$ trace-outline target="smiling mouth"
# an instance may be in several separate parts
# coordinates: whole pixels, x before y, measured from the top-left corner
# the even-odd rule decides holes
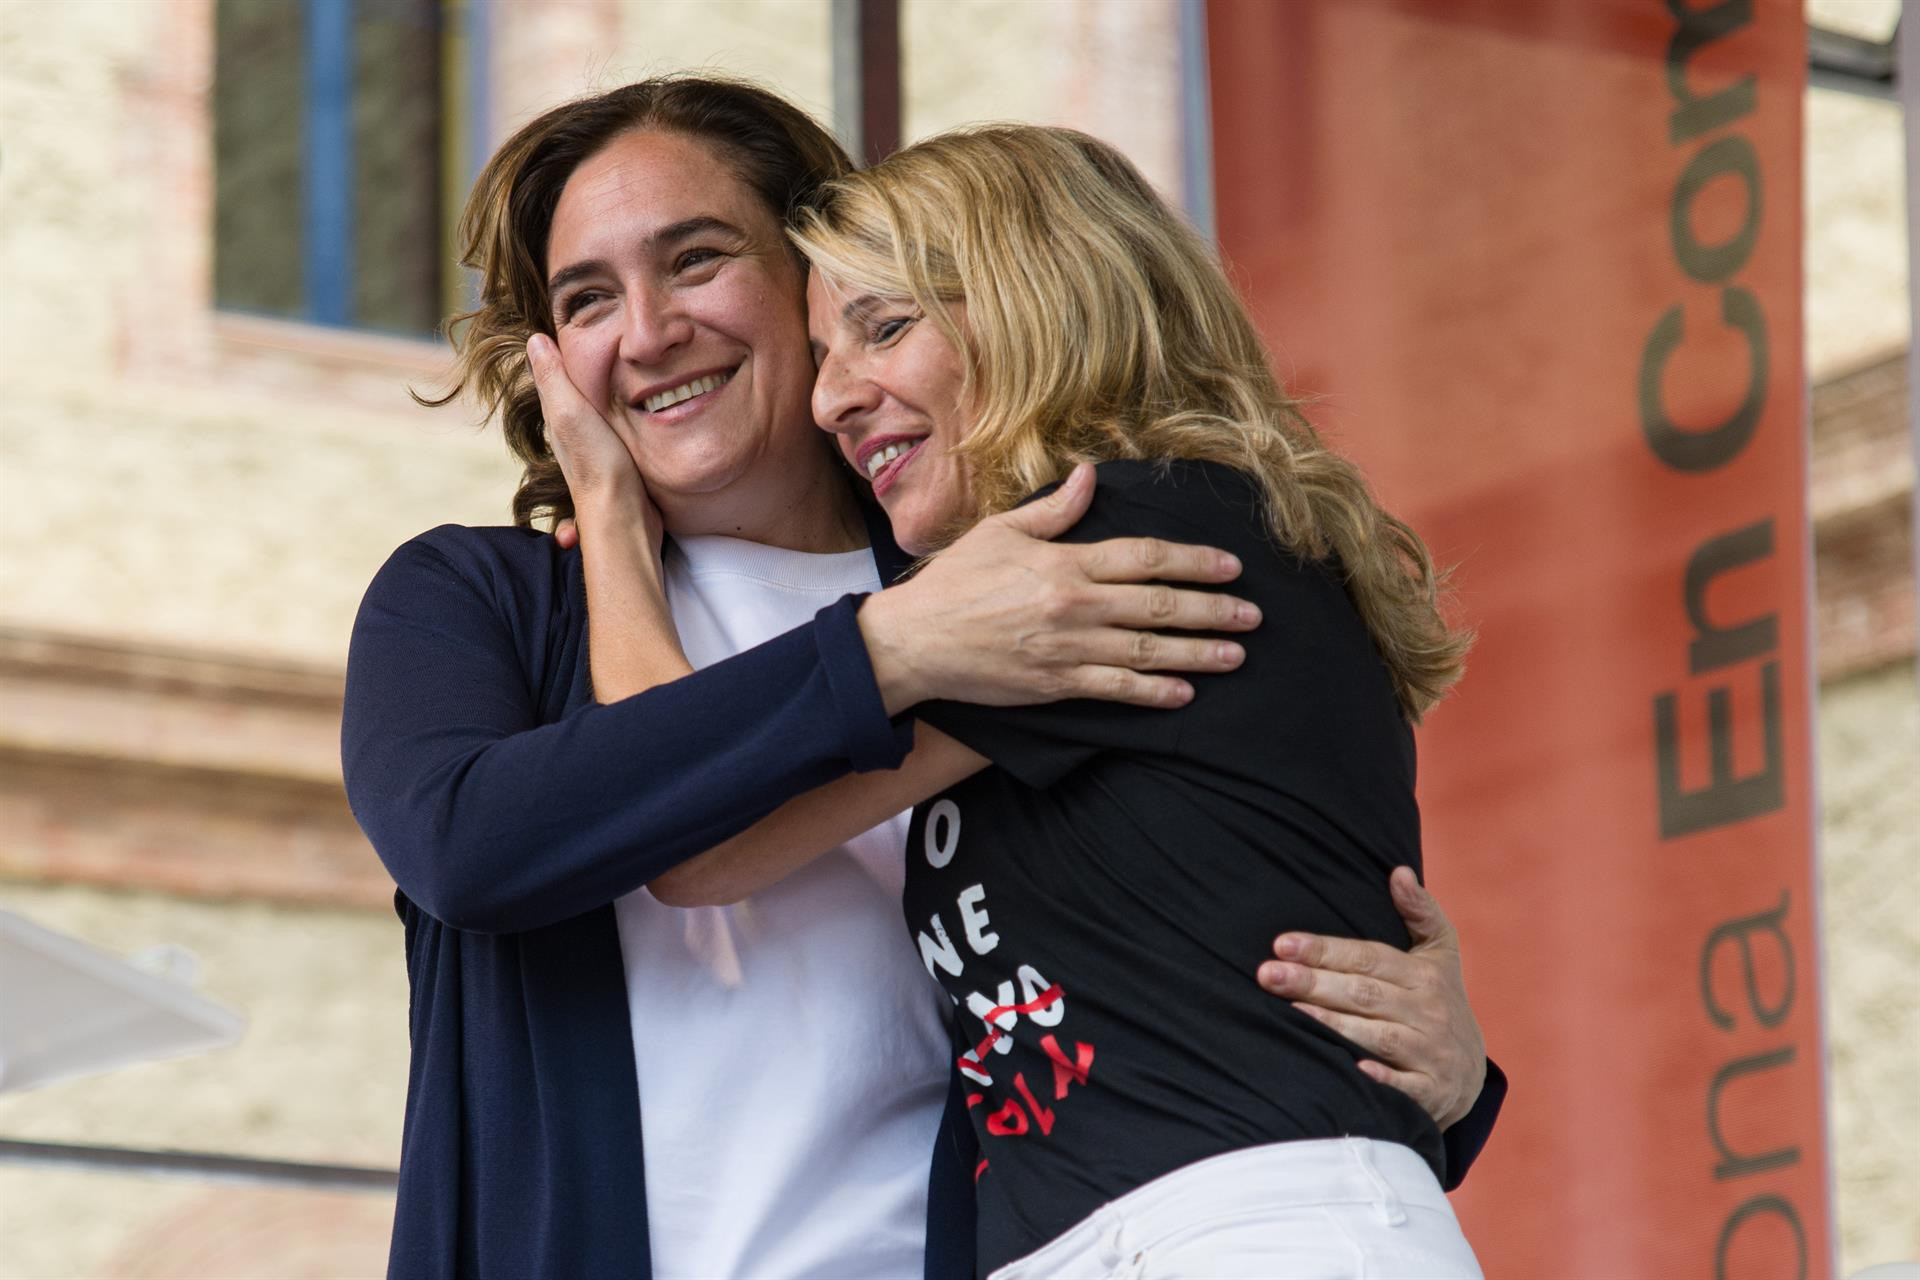
[[[732,369],[695,378],[687,382],[646,397],[641,401],[641,406],[647,413],[655,413],[704,395],[716,390],[731,380],[738,366]]]
[[[876,447],[869,447],[861,451],[858,468],[870,481],[876,498],[882,496],[893,484],[900,473],[927,441],[929,437],[895,438],[887,440]]]

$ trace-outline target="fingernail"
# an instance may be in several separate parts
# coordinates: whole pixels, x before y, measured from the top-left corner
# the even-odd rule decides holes
[[[538,365],[544,365],[548,357],[547,340],[544,335],[534,334],[528,339],[526,347],[528,357],[531,363]]]
[[[1250,625],[1260,623],[1262,616],[1260,609],[1255,605],[1249,602],[1241,602],[1236,610],[1236,620]]]
[[[1224,641],[1216,644],[1216,657],[1219,662],[1236,666],[1244,660],[1245,654],[1243,647],[1236,643]]]
[[[1300,940],[1288,934],[1275,941],[1274,950],[1276,956],[1282,959],[1290,959],[1298,956],[1302,945]]]
[[[1218,571],[1224,574],[1235,575],[1241,572],[1242,566],[1241,561],[1235,556],[1229,553],[1220,553],[1218,560]]]
[[[1177,682],[1173,692],[1173,698],[1176,705],[1183,705],[1190,702],[1194,696],[1194,690],[1192,686],[1184,682]]]

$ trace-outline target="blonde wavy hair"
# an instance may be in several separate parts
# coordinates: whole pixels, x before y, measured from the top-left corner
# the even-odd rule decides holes
[[[1328,449],[1271,372],[1265,348],[1208,246],[1167,206],[1125,156],[1094,138],[1062,128],[1003,125],[957,131],[919,142],[870,168],[838,177],[793,219],[792,236],[817,271],[838,287],[911,299],[965,356],[964,395],[975,419],[956,451],[967,463],[978,518],[1008,509],[1083,461],[1173,458],[1211,461],[1236,468],[1258,479],[1272,536],[1281,547],[1316,561],[1333,558],[1388,668],[1403,712],[1416,722],[1460,676],[1472,636],[1447,624],[1437,606],[1440,578],[1420,537],[1375,502],[1356,466]],[[948,305],[965,305],[964,327]]]

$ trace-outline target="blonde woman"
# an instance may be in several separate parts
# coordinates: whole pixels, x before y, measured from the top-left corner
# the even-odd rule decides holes
[[[1222,546],[1246,566],[1235,586],[1269,621],[1243,638],[1245,664],[1199,685],[1191,704],[1161,715],[1085,700],[1022,709],[928,703],[914,751],[899,771],[842,780],[791,802],[754,828],[650,882],[657,899],[684,906],[731,902],[779,880],[820,850],[914,802],[904,899],[909,935],[954,1004],[954,1067],[974,1124],[979,1269],[1003,1280],[1044,1276],[1478,1276],[1478,1267],[1443,1194],[1444,1154],[1437,1125],[1354,1040],[1342,1015],[1274,1002],[1230,979],[1265,953],[1277,908],[1290,928],[1407,944],[1386,884],[1388,870],[1420,861],[1412,725],[1459,676],[1468,642],[1437,611],[1435,571],[1417,535],[1374,503],[1355,467],[1327,450],[1273,378],[1254,329],[1206,247],[1112,148],[1070,130],[1003,126],[939,137],[830,184],[793,233],[808,260],[815,417],[885,509],[901,548],[923,556],[1094,462],[1097,493],[1069,540],[1129,535]],[[595,654],[615,690],[642,688],[674,664],[639,625]]]

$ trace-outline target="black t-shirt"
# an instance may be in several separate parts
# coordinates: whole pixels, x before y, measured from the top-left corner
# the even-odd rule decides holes
[[[1259,988],[1252,977],[1276,933],[1290,928],[1409,944],[1386,887],[1393,865],[1420,866],[1413,741],[1381,659],[1334,568],[1282,552],[1268,536],[1251,479],[1218,464],[1176,461],[1102,463],[1093,507],[1064,540],[1085,542],[1137,534],[1225,548],[1242,558],[1244,574],[1229,590],[1259,604],[1264,616],[1238,672],[1197,682],[1194,702],[1174,712],[1079,700],[1017,710],[933,702],[915,713],[989,758],[995,765],[915,809],[909,836],[904,912],[928,969],[956,1001],[955,1052],[983,1157],[976,1173],[982,1275],[1045,1244],[1106,1202],[1187,1163],[1257,1144],[1354,1135],[1405,1143],[1444,1177],[1441,1135],[1416,1102],[1360,1073],[1357,1047]]]

